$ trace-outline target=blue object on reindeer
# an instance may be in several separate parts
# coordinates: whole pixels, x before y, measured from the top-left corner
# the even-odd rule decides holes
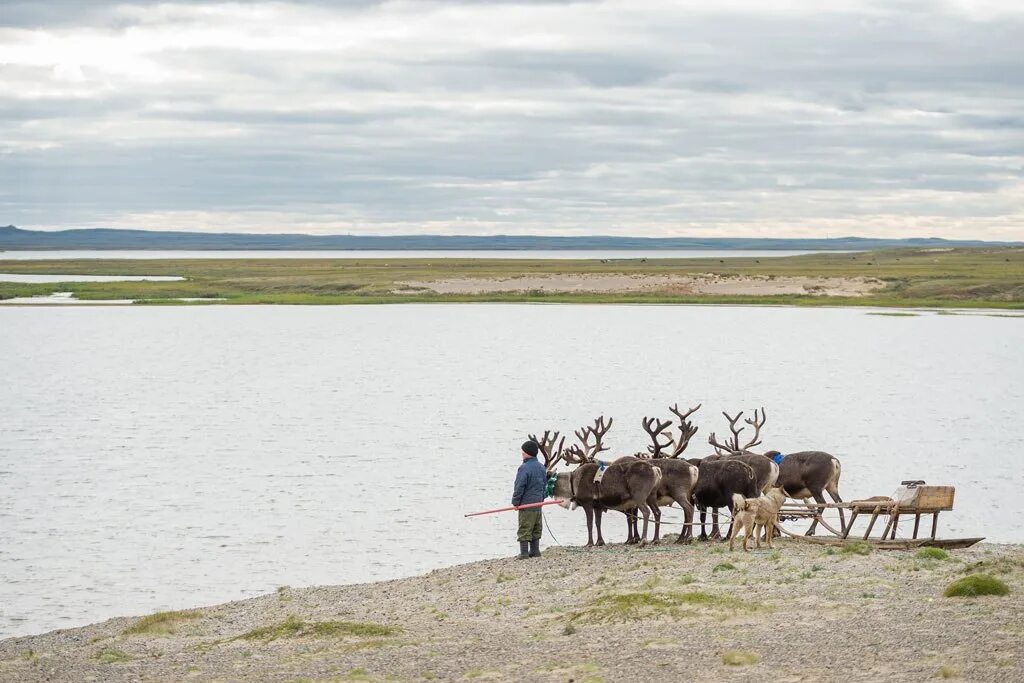
[[[776,453],[772,458],[772,459],[777,465],[781,465],[782,460],[785,456],[781,453]]]

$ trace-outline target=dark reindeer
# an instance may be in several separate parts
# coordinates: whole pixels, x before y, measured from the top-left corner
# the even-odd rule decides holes
[[[754,470],[758,490],[765,493],[776,484],[779,476],[779,467],[770,456],[753,453],[749,449],[761,443],[760,432],[766,421],[766,413],[762,406],[760,413],[755,409],[753,419],[747,419],[743,421],[754,428],[754,436],[744,444],[740,445],[740,435],[744,428],[735,426],[743,414],[742,410],[734,417],[729,416],[727,412],[722,413],[729,423],[731,435],[724,444],[718,442],[715,433],[710,434],[708,441],[716,450],[716,454],[708,457],[712,459],[728,458],[738,460],[747,464]]]
[[[645,543],[651,511],[657,508],[655,492],[662,476],[661,471],[643,460],[628,456],[606,464],[600,484],[594,480],[600,466],[596,459],[597,454],[607,449],[601,441],[613,422],[602,417],[595,420],[594,427],[586,427],[575,432],[581,443],[563,450],[560,457],[567,463],[578,465],[572,472],[558,472],[551,498],[560,499],[568,506],[575,505],[583,508],[586,515],[588,534],[588,546],[594,546],[593,528],[596,524],[598,546],[604,545],[601,522],[604,510],[618,510],[632,518],[627,544]],[[638,509],[643,516],[642,534],[637,532],[637,515],[631,514]],[[594,443],[589,443],[592,435]]]
[[[839,503],[843,502],[838,490],[838,486],[841,473],[841,462],[835,457],[822,451],[807,451],[784,455],[779,466],[778,486],[782,487],[787,496],[802,499],[804,503],[809,503],[809,498],[813,498],[818,504],[827,504],[822,492],[827,492],[834,502]],[[846,523],[843,509],[839,508],[841,531],[845,531]],[[818,521],[816,517],[807,531],[805,535],[814,535]],[[768,451],[765,455],[769,457],[780,455],[779,451]]]
[[[654,511],[655,519],[654,543],[659,540],[661,512],[660,507],[670,506],[673,502],[678,503],[684,512],[684,525],[676,543],[687,543],[692,541],[692,526],[693,516],[692,491],[698,479],[698,467],[679,457],[685,450],[691,438],[699,430],[687,419],[702,406],[698,405],[684,413],[679,410],[677,405],[669,409],[679,420],[679,440],[664,432],[672,425],[671,419],[663,422],[659,419],[645,417],[642,421],[643,427],[653,441],[647,448],[647,453],[637,453],[637,458],[650,458],[650,464],[661,470],[662,477],[656,491],[657,506]],[[661,442],[662,436],[668,437],[668,442]]]
[[[709,539],[705,529],[706,513],[708,508],[712,508],[712,520],[711,539],[716,540],[722,539],[718,524],[718,508],[731,507],[734,494],[738,493],[749,499],[760,495],[753,469],[746,463],[734,458],[709,458],[698,459],[698,478],[692,492],[694,504],[700,509],[701,541]]]

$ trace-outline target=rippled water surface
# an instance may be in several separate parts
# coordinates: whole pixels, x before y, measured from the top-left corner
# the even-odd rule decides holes
[[[608,440],[614,453],[631,453],[645,445],[641,416],[666,413],[668,403],[703,404],[690,453],[705,455],[708,431],[725,431],[721,410],[767,406],[764,447],[787,451],[824,448],[843,459],[842,493],[848,498],[891,493],[902,478],[957,485],[956,510],[942,519],[944,536],[984,535],[999,541],[1024,541],[1018,494],[1024,485],[1024,438],[1019,421],[1024,395],[1024,320],[980,315],[881,316],[865,310],[670,306],[412,305],[404,306],[0,309],[0,637],[79,625],[112,616],[214,603],[269,591],[278,586],[372,581],[515,551],[514,518],[508,514],[465,519],[464,512],[506,505],[524,434],[550,426],[568,429],[601,412],[616,419]],[[554,507],[546,515],[562,544],[585,540],[583,514]],[[606,526],[613,541],[625,537],[622,517],[612,514]]]

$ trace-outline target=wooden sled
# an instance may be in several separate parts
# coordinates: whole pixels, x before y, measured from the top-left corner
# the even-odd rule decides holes
[[[880,549],[906,550],[923,547],[935,547],[947,549],[966,548],[982,541],[983,537],[948,539],[936,538],[939,512],[952,511],[955,491],[953,486],[931,486],[915,484],[897,491],[898,497],[879,496],[867,499],[840,503],[786,503],[780,511],[780,519],[792,520],[797,519],[817,520],[818,524],[833,535],[821,537],[795,534],[779,526],[780,531],[787,536],[803,541],[824,545],[840,546],[849,542],[854,525],[858,517],[870,515],[868,524],[862,535],[853,537]],[[836,529],[823,518],[823,514],[828,508],[850,512],[849,519],[844,528]],[[915,517],[911,539],[896,539],[896,533],[901,515]],[[931,515],[932,520],[930,536],[919,538],[920,522],[923,515]],[[872,537],[871,533],[880,517],[887,521],[879,537]]]

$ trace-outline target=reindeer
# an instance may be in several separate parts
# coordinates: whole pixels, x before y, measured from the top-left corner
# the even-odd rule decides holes
[[[718,442],[715,433],[710,434],[708,441],[716,450],[716,454],[708,457],[712,459],[729,458],[736,459],[749,465],[754,471],[758,489],[762,493],[767,493],[770,488],[774,487],[779,476],[779,467],[770,456],[755,453],[748,450],[754,446],[761,444],[760,432],[766,421],[766,413],[762,406],[760,413],[755,409],[753,419],[745,419],[744,422],[754,428],[753,437],[741,446],[740,441],[740,435],[744,428],[737,428],[736,424],[743,415],[742,410],[734,417],[723,411],[723,415],[729,423],[729,427],[732,434],[723,445]]]
[[[709,457],[730,457],[744,461],[754,469],[763,493],[775,485],[781,487],[789,497],[802,499],[806,504],[812,496],[818,504],[826,504],[822,491],[827,491],[834,502],[842,502],[838,489],[841,466],[839,460],[830,454],[818,451],[801,452],[782,457],[780,463],[776,465],[776,457],[782,455],[777,451],[768,451],[763,456],[750,452],[750,448],[761,443],[759,433],[766,420],[763,406],[759,418],[755,409],[754,418],[743,420],[756,429],[753,438],[741,447],[739,443],[739,435],[743,428],[736,429],[736,424],[743,413],[738,413],[734,418],[723,412],[730,425],[731,436],[724,445],[717,443],[714,433],[709,436],[709,443],[715,447],[718,455]],[[805,535],[813,535],[819,522],[815,518]],[[845,515],[843,509],[839,508],[841,531],[845,529]],[[764,459],[769,461],[770,465],[765,464]],[[794,458],[787,463],[787,458]]]
[[[602,439],[612,424],[612,420],[605,422],[603,416],[595,420],[594,426],[575,431],[580,443],[564,450],[559,457],[567,463],[578,465],[573,471],[558,473],[551,498],[560,499],[566,507],[575,505],[583,508],[586,514],[588,534],[588,546],[594,546],[593,525],[597,530],[597,546],[605,545],[601,524],[603,511],[610,509],[628,513],[638,509],[643,515],[643,533],[637,533],[636,515],[632,516],[627,544],[645,543],[651,513],[657,506],[656,489],[662,477],[661,470],[651,466],[648,462],[629,456],[604,464],[596,460],[597,454],[608,449],[603,444]],[[603,464],[605,469],[599,483],[594,479]],[[590,436],[594,436],[594,444],[590,443]]]
[[[709,539],[705,529],[706,513],[707,508],[712,508],[712,521],[711,538],[715,540],[722,539],[718,524],[718,508],[732,506],[734,494],[739,494],[746,498],[757,498],[760,494],[753,469],[746,463],[734,458],[723,458],[707,457],[699,460],[697,481],[692,492],[694,504],[700,509],[701,541]]]
[[[843,503],[838,490],[838,486],[841,473],[841,462],[835,457],[822,451],[808,451],[789,454],[782,457],[779,466],[778,484],[789,497],[802,499],[806,505],[812,496],[818,504],[825,504],[824,491],[837,503]],[[846,522],[843,509],[839,507],[841,531],[845,531]],[[807,531],[806,536],[814,535],[818,521],[816,517]],[[773,458],[781,455],[778,451],[769,451],[764,455]]]
[[[669,409],[679,420],[679,437],[677,441],[671,434],[664,433],[672,424],[671,420],[663,422],[659,419],[646,417],[642,420],[643,427],[653,441],[647,448],[647,453],[636,453],[637,458],[650,458],[650,464],[661,470],[662,477],[656,492],[658,507],[654,508],[655,526],[653,542],[658,542],[660,530],[660,506],[670,506],[673,502],[678,503],[684,512],[684,525],[676,543],[687,543],[692,541],[693,505],[691,500],[692,490],[698,479],[698,467],[679,457],[685,450],[691,438],[699,430],[687,419],[702,406],[698,405],[684,413],[679,410],[678,405],[673,406]],[[660,440],[663,435],[669,439],[666,443]]]

